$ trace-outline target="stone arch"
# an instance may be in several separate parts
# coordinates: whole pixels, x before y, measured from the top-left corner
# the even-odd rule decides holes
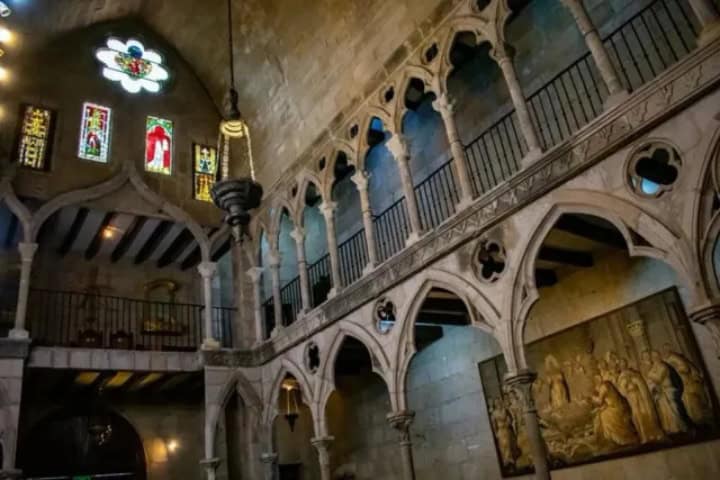
[[[295,200],[295,209],[297,213],[298,222],[298,226],[303,226],[303,213],[305,206],[305,198],[307,191],[311,184],[315,186],[323,201],[325,200],[321,186],[322,182],[321,178],[313,172],[305,169],[298,175],[298,189]]]
[[[258,422],[262,413],[262,403],[260,398],[251,384],[240,370],[236,370],[227,380],[216,396],[206,408],[205,433],[205,453],[207,459],[215,458],[215,440],[220,412],[225,408],[233,393],[237,392],[240,396],[244,404],[247,408],[256,412]]]
[[[689,191],[694,192],[691,201],[693,245],[696,249],[702,275],[702,279],[708,292],[714,296],[720,296],[720,283],[718,279],[720,271],[716,271],[713,258],[715,245],[720,235],[720,209],[712,213],[713,204],[720,191],[720,146],[720,127],[715,132],[710,143],[710,150],[703,160],[699,173]]]
[[[321,194],[323,201],[331,202],[332,196],[332,191],[335,180],[335,168],[339,154],[344,154],[347,159],[348,165],[354,166],[357,170],[358,161],[355,148],[350,147],[348,143],[338,141],[338,145],[332,149],[322,180],[321,189]]]
[[[506,306],[510,320],[508,335],[509,346],[512,350],[505,355],[509,371],[513,371],[527,367],[524,351],[524,333],[531,308],[539,298],[539,293],[535,284],[534,267],[538,253],[546,237],[559,218],[566,214],[584,214],[600,218],[609,222],[619,231],[625,240],[630,257],[647,257],[662,261],[670,266],[678,276],[680,282],[688,288],[688,302],[692,305],[702,304],[703,299],[696,289],[697,277],[686,239],[631,202],[601,192],[566,190],[558,193],[557,197],[541,216],[525,245],[520,248],[522,252],[513,282],[512,295],[507,297],[510,304]]]
[[[427,68],[416,65],[407,65],[401,75],[401,80],[398,84],[400,88],[397,91],[398,99],[395,104],[395,108],[392,122],[386,126],[393,135],[398,134],[402,132],[403,119],[408,109],[402,100],[405,96],[411,81],[416,78],[422,81],[427,91],[440,95],[440,90],[437,76]]]
[[[27,242],[33,242],[32,229],[32,214],[30,211],[17,197],[12,186],[10,177],[4,177],[0,183],[0,202],[4,201],[8,208],[18,219],[22,226],[23,236],[23,240]]]
[[[188,215],[185,211],[164,199],[145,184],[140,175],[131,164],[125,163],[122,170],[118,174],[99,184],[89,187],[61,194],[47,202],[38,209],[32,217],[30,237],[27,241],[35,241],[41,227],[50,216],[64,207],[100,198],[119,190],[128,182],[147,202],[157,207],[171,218],[185,226],[191,233],[200,247],[203,261],[210,261],[210,242],[207,235],[200,225]]]
[[[496,330],[501,321],[499,312],[489,299],[471,283],[457,274],[435,268],[430,268],[418,275],[420,287],[410,301],[401,307],[398,313],[400,332],[394,364],[394,376],[391,380],[391,389],[393,406],[400,411],[407,409],[406,386],[405,384],[411,361],[417,352],[415,347],[414,328],[418,314],[429,292],[434,288],[441,288],[454,294],[463,301],[471,318],[471,325],[481,329],[497,339]]]
[[[317,430],[323,434],[327,434],[328,430],[326,414],[327,405],[333,392],[337,390],[334,371],[337,358],[346,339],[351,338],[363,344],[369,353],[372,364],[372,370],[383,382],[388,390],[389,396],[392,400],[392,394],[390,380],[391,371],[390,360],[382,346],[375,337],[362,326],[349,322],[343,322],[331,341],[330,346],[318,373],[321,384],[317,390],[314,402],[317,406],[318,412],[316,420]]]
[[[365,170],[365,159],[371,147],[367,141],[367,133],[374,118],[377,118],[381,120],[386,130],[393,134],[392,130],[394,127],[393,117],[391,113],[383,108],[375,106],[368,106],[366,109],[364,118],[361,124],[360,133],[361,138],[358,150],[358,157],[357,166],[358,170],[363,171]],[[396,98],[393,102],[397,102]]]
[[[481,17],[471,16],[462,16],[454,19],[446,26],[442,35],[443,40],[441,44],[441,60],[439,64],[438,78],[439,94],[447,93],[447,79],[452,72],[454,67],[450,60],[450,56],[457,34],[464,32],[469,32],[474,34],[478,45],[487,42],[491,43],[490,36],[486,32],[487,26],[486,22]]]
[[[286,357],[281,359],[279,368],[263,401],[264,410],[262,416],[262,424],[271,429],[274,420],[277,415],[277,399],[280,393],[282,382],[288,374],[293,376],[300,385],[303,402],[309,407],[315,424],[316,410],[314,407],[314,391],[313,386],[304,372],[296,363]]]
[[[282,197],[278,196],[273,203],[269,228],[266,233],[271,244],[277,246],[279,241],[281,226],[281,222],[284,211],[286,210],[289,218],[294,227],[297,225],[297,217],[296,212],[291,202]]]

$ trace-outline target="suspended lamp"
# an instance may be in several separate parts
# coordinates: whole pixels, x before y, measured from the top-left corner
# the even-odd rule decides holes
[[[224,220],[232,229],[235,240],[240,243],[247,234],[247,227],[251,218],[249,211],[259,206],[263,193],[262,186],[256,181],[249,128],[241,115],[238,105],[238,94],[235,88],[233,44],[232,0],[227,0],[228,31],[229,77],[229,88],[225,101],[223,116],[219,129],[218,148],[221,160],[220,178],[214,185],[211,191],[213,203],[225,212]],[[249,177],[231,178],[230,169],[230,161],[233,148],[240,148],[235,153],[243,156],[248,163],[249,169]]]
[[[282,383],[282,387],[285,391],[286,397],[286,402],[284,415],[289,425],[291,432],[294,431],[295,424],[299,416],[299,409],[297,395],[299,395],[300,391],[298,382],[292,378],[286,378]]]

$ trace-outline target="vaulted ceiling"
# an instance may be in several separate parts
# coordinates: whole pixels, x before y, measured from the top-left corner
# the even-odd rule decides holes
[[[422,24],[439,4],[458,0],[232,0],[235,17],[235,56],[242,110],[254,132],[253,140],[261,181],[268,185],[307,148],[328,125],[331,119],[355,97],[360,96],[366,83],[377,73],[392,54],[411,34],[427,27]],[[226,1],[220,0],[9,0],[16,12],[13,18],[31,42],[47,40],[52,35],[100,22],[128,17],[138,18],[169,41],[189,63],[207,87],[217,104],[221,105],[227,85],[226,18]]]

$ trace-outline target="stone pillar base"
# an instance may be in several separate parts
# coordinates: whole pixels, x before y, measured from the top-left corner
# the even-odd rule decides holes
[[[705,26],[701,32],[698,39],[698,45],[703,46],[707,45],[711,43],[720,37],[720,20],[713,23]]]
[[[466,209],[473,204],[474,200],[470,197],[465,197],[460,199],[460,200],[456,206],[456,213],[460,212]]]
[[[374,271],[376,267],[374,264],[370,263],[368,263],[364,268],[362,272],[362,276],[366,276],[373,272]]]
[[[605,111],[609,110],[613,108],[618,105],[622,104],[624,102],[630,97],[630,93],[624,90],[610,95],[605,101],[603,106]]]
[[[338,293],[337,289],[334,287],[332,287],[328,293],[327,298],[328,300],[334,298]]]
[[[219,350],[221,347],[220,343],[218,340],[211,338],[206,338],[203,340],[202,347],[201,345],[202,350]]]
[[[523,169],[528,167],[534,163],[538,160],[543,156],[543,151],[539,148],[535,148],[537,149],[532,149],[528,151],[526,155],[521,159],[520,164]]]
[[[420,240],[420,236],[419,234],[415,232],[411,232],[406,240],[405,244],[406,248],[416,243]]]
[[[29,339],[29,332],[24,329],[20,329],[14,328],[9,331],[8,337],[14,339]]]
[[[0,470],[0,480],[19,480],[23,478],[22,470],[16,469],[9,469],[7,470]]]

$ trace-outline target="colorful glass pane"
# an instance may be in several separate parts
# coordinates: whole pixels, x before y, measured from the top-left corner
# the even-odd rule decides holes
[[[173,130],[173,124],[171,121],[151,116],[147,116],[146,125],[145,154],[145,167],[146,171],[168,175],[171,174],[172,166]]]
[[[82,159],[104,163],[108,162],[108,154],[110,139],[111,117],[111,109],[98,105],[90,103],[84,103],[83,108],[82,121],[78,155]]]
[[[194,198],[200,200],[209,202],[212,201],[210,192],[216,178],[218,162],[217,159],[217,149],[206,145],[194,144],[193,149],[194,177]]]
[[[125,42],[115,38],[107,39],[106,47],[101,48],[96,51],[96,58],[104,64],[103,75],[107,79],[119,82],[125,90],[131,93],[137,93],[144,89],[155,94],[160,91],[162,83],[169,79],[169,72],[163,65],[163,58],[158,52],[148,49],[138,40],[130,39]]]
[[[18,151],[18,161],[21,165],[35,169],[42,170],[47,169],[47,159],[53,119],[53,114],[50,110],[39,107],[29,105],[24,108]]]

